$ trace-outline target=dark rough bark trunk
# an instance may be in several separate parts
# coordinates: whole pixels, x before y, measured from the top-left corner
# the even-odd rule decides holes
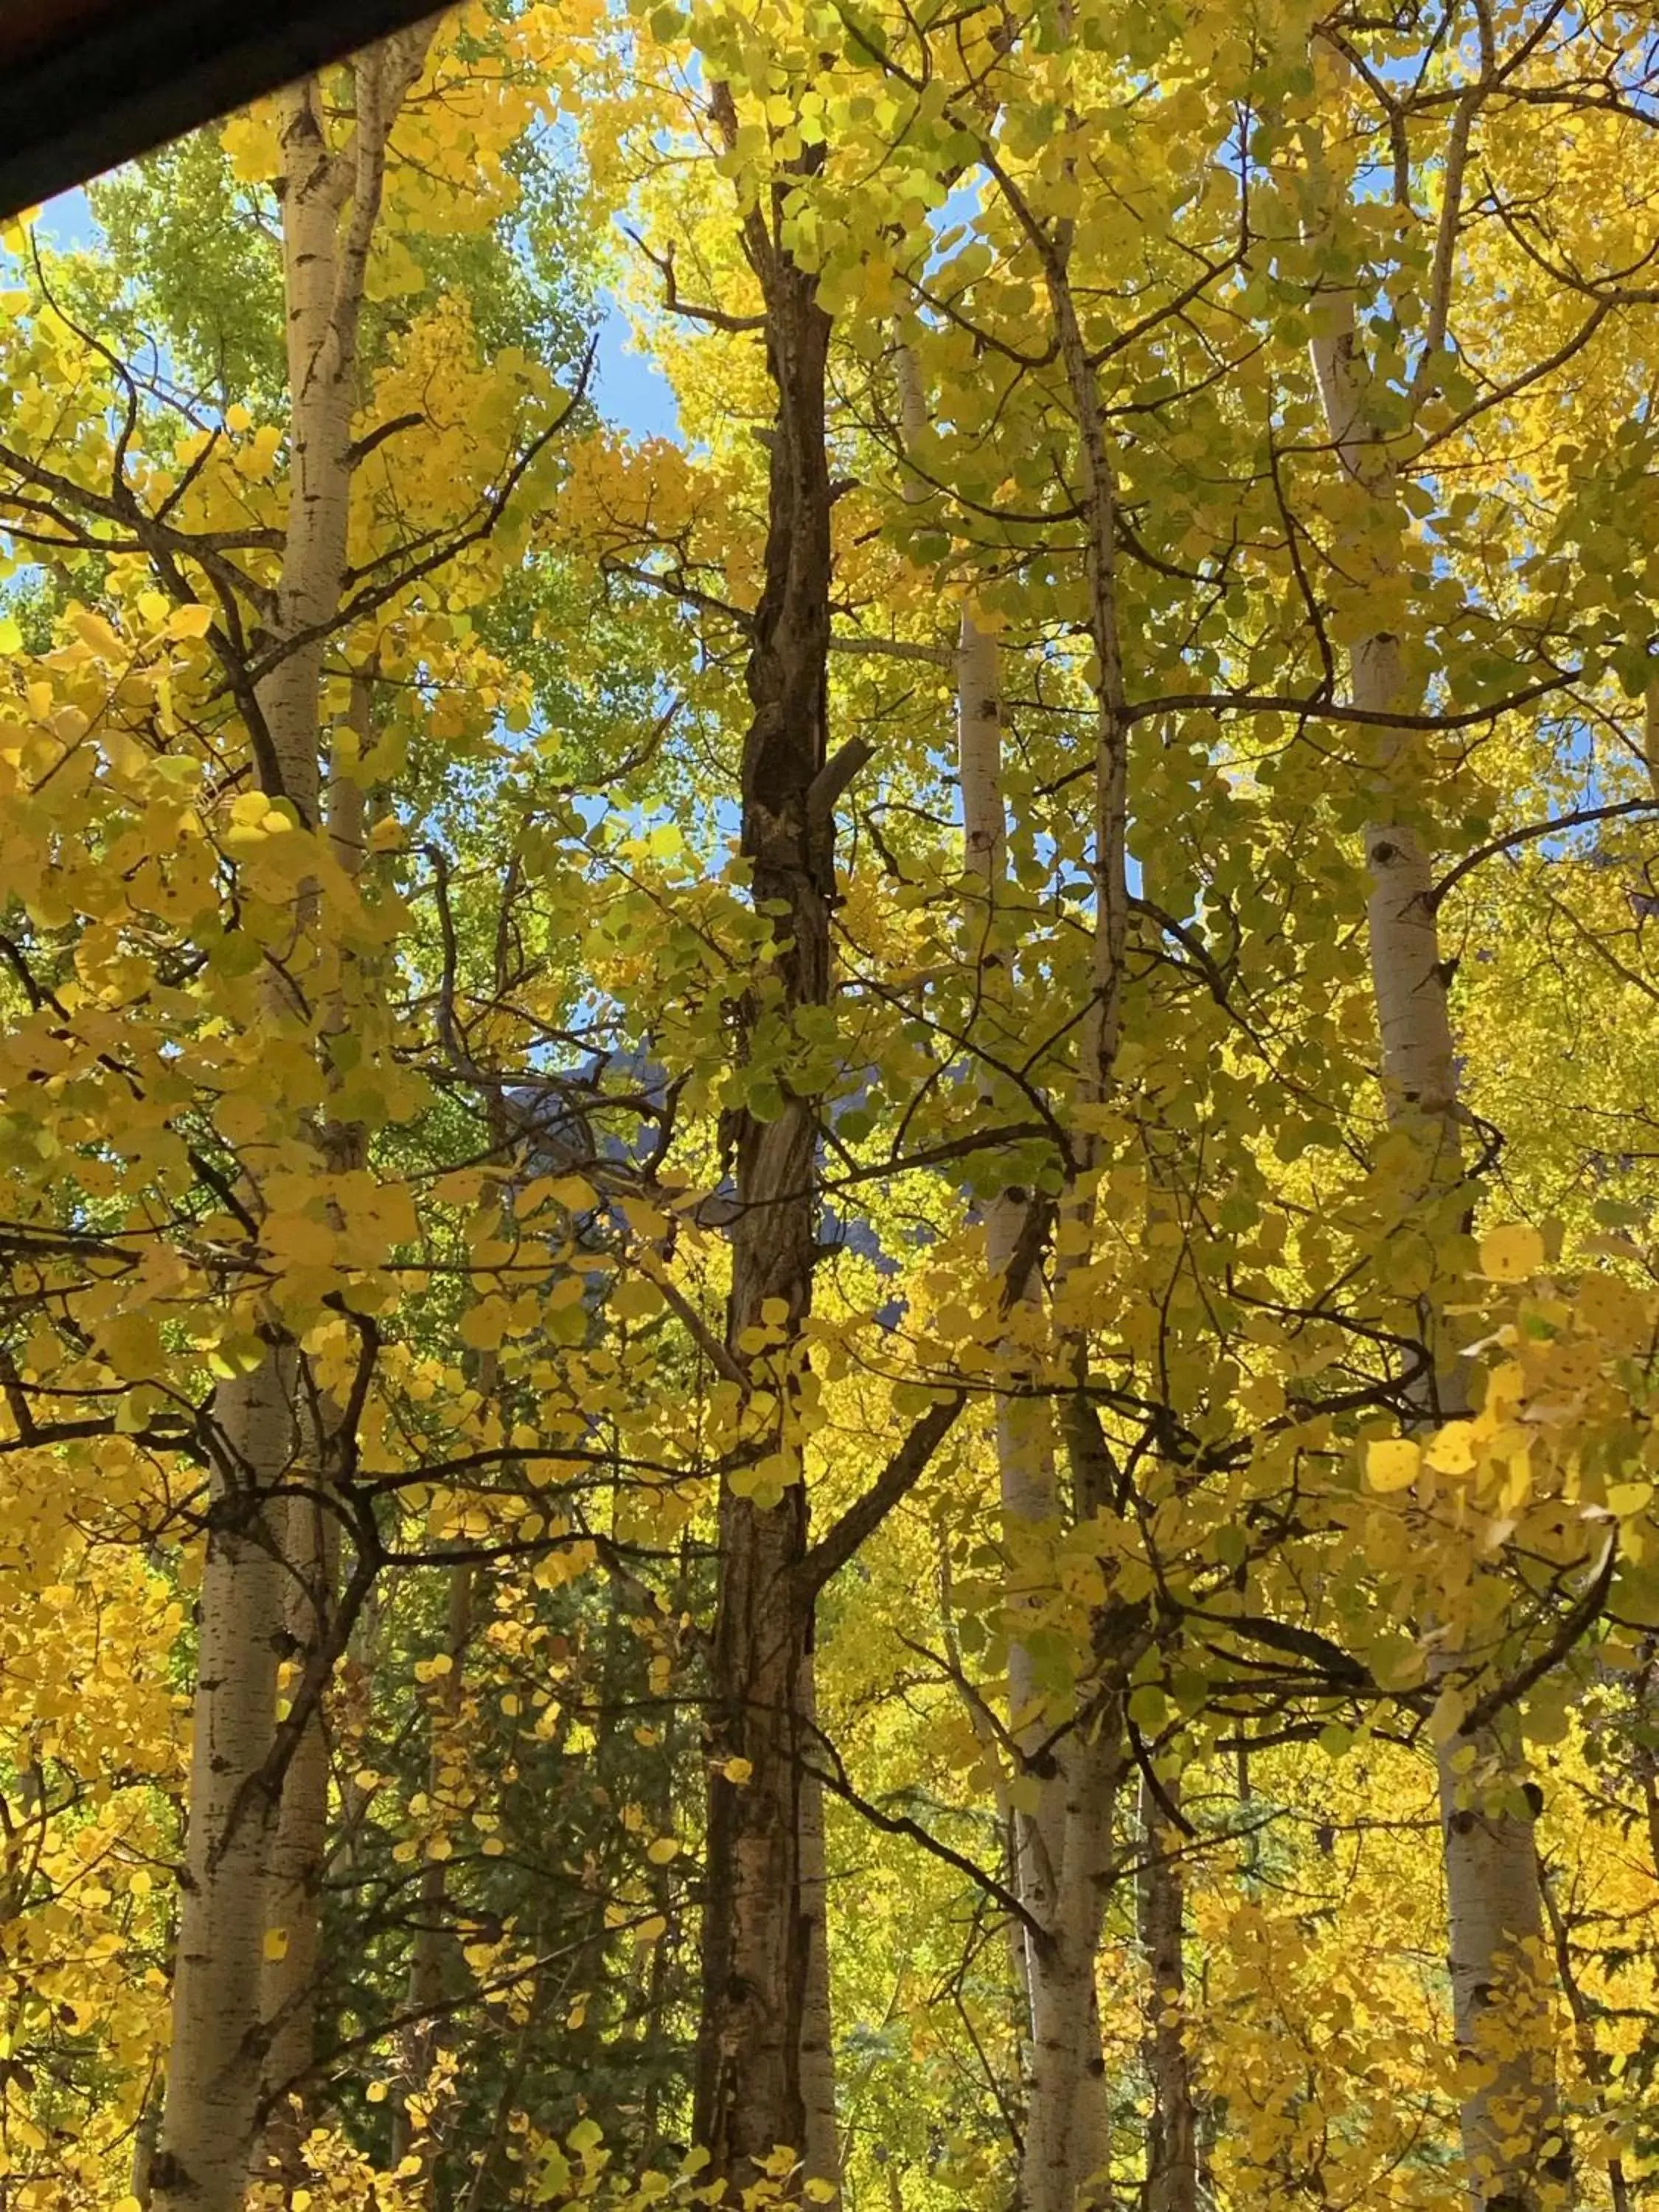
[[[804,2151],[807,2132],[800,2051],[811,1945],[811,1901],[803,1881],[801,1812],[812,1601],[801,1571],[808,1524],[794,1406],[788,1384],[738,1450],[720,1498],[720,1586],[714,1644],[702,2006],[694,2127],[717,2176],[745,2185],[777,2145]],[[757,976],[744,1010],[747,1041],[829,1000],[836,769],[826,768],[830,551],[824,400],[829,320],[779,240],[781,194],[770,216],[750,213],[744,241],[766,297],[769,367],[776,393],[764,588],[756,616],[746,681],[754,713],[742,760],[742,838],[757,907],[775,918],[776,956]],[[818,1104],[784,1083],[780,1108],[764,1121],[745,1109],[733,1119],[737,1195],[727,1342],[733,1364],[763,1389],[747,1333],[765,1322],[784,1340],[764,1359],[788,1365],[810,1306],[816,1243],[815,1158]],[[745,1472],[793,1456],[777,1503],[744,1494]]]

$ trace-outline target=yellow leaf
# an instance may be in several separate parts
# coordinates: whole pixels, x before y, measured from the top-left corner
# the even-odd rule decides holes
[[[289,1931],[284,1928],[272,1928],[266,1930],[264,1940],[264,1956],[268,1961],[279,1962],[286,1958],[289,1942]]]
[[[379,2103],[386,2100],[388,2093],[386,2082],[380,2081],[374,2081],[368,2084],[366,2092],[367,2100],[371,2103]]]
[[[1465,1420],[1449,1424],[1437,1433],[1425,1448],[1424,1456],[1428,1465],[1437,1472],[1450,1474],[1467,1473],[1473,1468],[1475,1460],[1473,1440],[1474,1431],[1472,1425]]]
[[[333,1261],[336,1250],[335,1231],[327,1224],[303,1214],[295,1213],[271,1217],[265,1224],[265,1242],[275,1260],[287,1267],[326,1267]]]
[[[738,1787],[745,1784],[751,1779],[754,1769],[752,1762],[744,1758],[734,1757],[726,1760],[720,1770],[726,1780]]]
[[[508,1316],[505,1303],[497,1297],[489,1297],[463,1316],[459,1326],[459,1334],[463,1343],[476,1350],[493,1350],[500,1346],[505,1334]]]
[[[678,1855],[680,1845],[677,1839],[671,1837],[663,1837],[653,1840],[647,1847],[646,1856],[653,1864],[666,1865]]]
[[[568,1176],[555,1181],[548,1187],[547,1196],[568,1212],[580,1212],[590,1209],[597,1201],[592,1186],[580,1177]]]
[[[221,136],[234,175],[240,181],[253,182],[276,175],[282,162],[276,130],[268,104],[238,116],[225,126]]]
[[[1418,1479],[1421,1456],[1418,1444],[1407,1438],[1387,1438],[1369,1443],[1366,1453],[1366,1476],[1371,1487],[1380,1492],[1394,1492],[1407,1487]]]
[[[100,1346],[103,1357],[117,1374],[130,1381],[155,1375],[161,1363],[162,1351],[159,1330],[154,1319],[146,1313],[126,1313],[112,1317],[100,1329]]]
[[[621,1208],[633,1231],[641,1237],[655,1238],[665,1237],[672,1225],[668,1217],[659,1209],[639,1199],[626,1196],[620,1200]]]
[[[1437,1745],[1448,1744],[1456,1734],[1468,1710],[1468,1698],[1460,1692],[1449,1687],[1442,1691],[1430,1716],[1428,1728],[1431,1741]]]
[[[205,636],[212,624],[212,611],[205,605],[193,603],[174,609],[167,623],[168,633],[175,638],[201,639]]]
[[[1613,1277],[1591,1273],[1580,1282],[1576,1304],[1577,1325],[1603,1340],[1606,1349],[1616,1352],[1628,1352],[1640,1348],[1649,1332],[1651,1323],[1647,1303],[1632,1286]]]
[[[1621,1519],[1644,1511],[1654,1496],[1654,1485],[1648,1480],[1612,1484],[1607,1491],[1607,1503],[1609,1510]]]
[[[1480,1240],[1480,1272],[1490,1279],[1503,1282],[1519,1282],[1536,1273],[1544,1265],[1545,1253],[1542,1237],[1538,1231],[1526,1224],[1512,1224],[1491,1231]]]

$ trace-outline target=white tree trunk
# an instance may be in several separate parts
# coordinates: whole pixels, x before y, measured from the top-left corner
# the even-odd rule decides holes
[[[1009,1692],[1012,1741],[1028,1765],[1017,1782],[1017,1799],[1037,1784],[1034,1806],[1015,1805],[1012,1819],[1014,1890],[1029,1918],[1019,1932],[1020,1973],[1030,2006],[1026,2117],[1018,2185],[1020,2212],[1074,2212],[1091,2200],[1088,2183],[1106,2165],[1109,2117],[1095,1977],[1121,1760],[1115,1730],[1068,1735],[1044,1751],[1053,1724],[1030,1643],[1019,1633],[1020,1569],[1010,1581]],[[963,803],[965,872],[977,878],[978,897],[968,925],[967,956],[979,979],[978,1026],[993,1056],[1000,1059],[1017,1027],[1003,939],[1007,896],[1006,809],[1002,784],[1000,654],[996,638],[964,605],[956,654],[958,781]],[[1012,1559],[1031,1563],[1039,1588],[1049,1580],[1039,1565],[1062,1516],[1048,1403],[1018,1390],[1017,1375],[997,1411],[996,1444],[1004,1536]],[[1014,1188],[996,1194],[985,1206],[988,1267],[1012,1321],[1043,1296],[1035,1261],[1014,1280],[1030,1194]],[[912,354],[902,345],[896,359],[904,443],[911,448],[927,427],[926,401]],[[1090,1024],[1094,1054],[1113,1049],[1097,1019]],[[1115,902],[1103,902],[1103,934],[1110,932]],[[919,481],[906,485],[908,497],[925,495]]]
[[[1009,1643],[1009,1691],[1013,1742],[1029,1765],[1021,1784],[1038,1784],[1035,1808],[1012,1812],[1015,1893],[1043,1935],[1022,1928],[1023,1976],[1030,2008],[1026,2125],[1020,2182],[1023,2212],[1073,2212],[1088,2179],[1106,2160],[1109,2116],[1094,1977],[1116,1783],[1112,1745],[1067,1737],[1044,1755],[1040,1749],[1052,1728],[1031,1644],[1014,1626]],[[1002,790],[1000,656],[996,640],[963,608],[957,659],[958,751],[966,868],[982,885],[981,904],[969,923],[980,978],[982,1025],[998,1058],[1012,1034],[1012,994],[1001,942],[1007,892],[1006,812]],[[1013,1389],[1000,1400],[995,1423],[1000,1498],[1006,1540],[1013,1557],[1040,1561],[1060,1527],[1060,1510],[1051,1422],[1046,1401]],[[1018,1283],[1011,1279],[1027,1216],[1028,1194],[1014,1188],[998,1193],[986,1206],[987,1263],[1016,1328],[1020,1308],[1038,1304],[1043,1291],[1034,1263]],[[1016,1624],[1022,1603],[1018,1570],[1008,1592],[1008,1609]]]
[[[302,2133],[301,2103],[314,2049],[314,2010],[321,1952],[320,1887],[326,1856],[330,1765],[324,1715],[314,1710],[288,1764],[267,1862],[265,1920],[272,1939],[261,1978],[264,2095],[270,2102],[263,2145],[266,2166],[280,2173],[295,2171]],[[325,1456],[313,1449],[306,1453],[308,1495],[290,1497],[282,1507],[284,1646],[294,1680],[327,1630],[337,1580],[337,1541],[332,1517],[319,1492]]]
[[[1105,1897],[1112,1873],[1115,1815],[1123,1768],[1115,1721],[1090,1741],[1073,1739],[1054,1784],[1060,1842],[1045,1920],[1047,1940],[1034,1948],[1033,2031],[1030,2092],[1019,2179],[1020,2212],[1073,2212],[1108,2202],[1103,2179],[1109,2149],[1109,2119],[1095,1975]]]
[[[297,2172],[306,2078],[313,2061],[315,2009],[322,1951],[320,1893],[328,1854],[330,1759],[325,1711],[319,1703],[289,1764],[271,1852],[267,1919],[277,1939],[264,1963],[261,2002],[265,2036],[266,2164],[278,2172]],[[301,1676],[330,1629],[338,1585],[338,1528],[328,1497],[341,1447],[339,1407],[324,1393],[320,1437],[308,1407],[301,1417],[308,1443],[306,1492],[289,1498],[283,1509],[285,1641],[291,1678]],[[353,676],[349,718],[331,744],[325,818],[331,852],[344,874],[354,879],[361,873],[366,847],[366,796],[356,768],[372,741],[374,677],[366,670]],[[367,1158],[367,1135],[362,1126],[330,1121],[321,1133],[321,1151],[332,1173],[361,1168]],[[325,1038],[337,1035],[350,1024],[349,994],[343,978],[325,1006]]]
[[[281,195],[289,410],[290,489],[274,632],[276,642],[289,647],[258,687],[275,774],[306,822],[316,822],[320,691],[325,635],[338,611],[346,565],[352,476],[351,439],[357,398],[357,343],[367,265],[380,211],[389,136],[404,96],[421,72],[433,28],[429,22],[388,39],[359,56],[354,67],[356,120],[349,144],[335,149],[327,140],[321,82],[309,77],[280,94]]]
[[[1174,1855],[1179,1841],[1152,1789],[1142,1779],[1139,1826],[1143,1858],[1139,1886],[1139,1929],[1148,1974],[1147,2020],[1142,2044],[1153,2093],[1144,2198],[1145,2212],[1197,2212],[1199,2176],[1197,2106],[1185,2027],[1184,1888],[1179,1860]],[[1168,1787],[1173,1803],[1180,1784],[1172,1781]]]
[[[186,1871],[172,2004],[172,2054],[153,2186],[160,2212],[238,2212],[257,2151],[262,2101],[271,2081],[302,2074],[310,2061],[310,2007],[316,1954],[316,1884],[326,1815],[326,1772],[319,1729],[307,1730],[275,1789],[257,1784],[275,1747],[278,1654],[298,1625],[308,1643],[328,1581],[327,1547],[313,1502],[275,1495],[298,1467],[318,1491],[322,1440],[301,1434],[297,1355],[278,1331],[256,1373],[219,1391],[215,1409],[223,1443],[203,1589]],[[305,825],[319,826],[324,635],[338,614],[349,526],[358,319],[392,121],[424,59],[429,25],[389,40],[356,61],[356,125],[349,153],[328,146],[319,83],[308,79],[282,95],[282,198],[289,398],[290,492],[272,642],[283,655],[259,677],[247,706],[256,769],[268,798],[289,800]],[[307,988],[316,898],[304,884],[296,894],[289,975]],[[225,1516],[250,1481],[264,1498],[256,1516],[233,1527]],[[272,1021],[293,1020],[292,983],[272,973]]]
[[[272,1351],[251,1374],[221,1386],[215,1404],[219,1446],[212,1482],[210,1534],[199,1601],[200,1638],[194,1705],[188,1829],[173,1993],[173,2033],[160,2142],[150,2175],[155,2203],[165,2212],[240,2212],[264,2074],[259,1996],[266,1926],[267,1875],[278,1802],[258,1779],[272,1745],[284,1581],[271,1503],[299,1447],[294,1423],[292,1355]]]
[[[969,920],[969,957],[980,975],[980,1028],[998,1058],[1011,1030],[1010,980],[999,940],[1007,892],[1006,811],[1002,788],[1000,653],[995,636],[980,628],[969,606],[961,616],[957,664],[957,750],[966,872],[979,879],[979,902]],[[999,1401],[995,1431],[1000,1501],[1005,1541],[1013,1557],[1037,1553],[1058,1529],[1060,1506],[1051,1426],[1046,1401],[1013,1389]],[[1034,1917],[1046,1926],[1056,1908],[1066,1778],[1062,1761],[1040,1782],[1036,1807],[1012,1814],[1016,1893]],[[988,1268],[1011,1317],[1042,1301],[1042,1284],[1034,1265],[1018,1283],[1010,1279],[1026,1216],[1025,1195],[1012,1188],[994,1194],[984,1208]],[[1009,1645],[1009,1697],[1012,1741],[1023,1757],[1033,1758],[1048,1731],[1033,1649],[1015,1626]],[[1036,2038],[1040,1989],[1048,1971],[1033,1930],[1023,1929],[1024,1978],[1031,2000],[1030,2035]],[[1017,1571],[1007,1591],[1008,1610],[1017,1621],[1023,1602]]]
[[[1097,1613],[1090,1705],[1056,1751],[1062,1799],[1058,1862],[1051,1861],[1054,1901],[1036,1990],[1032,2096],[1021,2171],[1022,2212],[1079,2212],[1109,2203],[1108,2115],[1095,1975],[1107,1896],[1114,1878],[1114,1816],[1128,1760],[1122,1706],[1133,1626],[1115,1616],[1109,1598]],[[1127,710],[1116,589],[1116,485],[1097,376],[1089,357],[1070,281],[1071,226],[1035,234],[1075,426],[1085,556],[1095,718],[1092,820],[1089,854],[1094,894],[1089,1000],[1079,1030],[1079,1098],[1086,1104],[1102,1104],[1111,1093],[1121,1030],[1122,977],[1127,935]],[[1063,1408],[1074,1514],[1085,1519],[1104,1504],[1103,1447],[1088,1393],[1090,1355],[1086,1333],[1079,1333],[1070,1349],[1076,1389]],[[1064,1209],[1075,1221],[1091,1222],[1095,1200],[1073,1190]],[[1075,1145],[1084,1172],[1097,1162],[1097,1139],[1084,1132]],[[1044,1831],[1057,1824],[1044,1808]]]
[[[1533,1821],[1496,1802],[1516,1795],[1514,1769],[1496,1732],[1455,1733],[1437,1753],[1455,2033],[1460,2051],[1477,2063],[1479,2081],[1461,2106],[1462,2139],[1474,2212],[1532,2212],[1559,2149],[1553,2056],[1542,2045],[1539,2006],[1543,1917]],[[1382,1045],[1382,1069],[1389,1119],[1418,1146],[1417,1200],[1426,1213],[1443,1205],[1463,1176],[1457,1065],[1433,894],[1432,856],[1408,818],[1413,805],[1408,732],[1384,730],[1376,750],[1378,805],[1364,831],[1370,969]],[[1370,501],[1334,551],[1348,574],[1384,573],[1405,530],[1395,472],[1371,416],[1369,369],[1347,295],[1332,308],[1334,327],[1314,342],[1314,362],[1330,436],[1345,472]],[[1420,712],[1422,699],[1408,693],[1399,638],[1381,630],[1353,641],[1349,650],[1352,703],[1372,714]],[[1431,1369],[1417,1395],[1425,1424],[1466,1411],[1467,1382],[1440,1318],[1425,1308],[1423,1325]],[[1449,1673],[1466,1655],[1443,1650],[1438,1669]],[[1474,1751],[1474,1780],[1456,1762]],[[1498,2027],[1506,2013],[1520,2033]]]

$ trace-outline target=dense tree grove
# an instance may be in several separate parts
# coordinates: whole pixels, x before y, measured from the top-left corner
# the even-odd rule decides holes
[[[1595,0],[473,0],[94,186],[82,244],[8,235],[0,422],[0,2212],[494,2212],[508,2206],[842,2206],[860,2212],[1635,2212],[1659,2179],[1659,15]],[[608,421],[594,334],[622,315],[675,396],[673,439]]]

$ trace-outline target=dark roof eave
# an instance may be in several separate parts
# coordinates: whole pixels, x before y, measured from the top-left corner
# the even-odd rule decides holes
[[[0,219],[15,215],[434,12],[430,0],[0,0]]]

